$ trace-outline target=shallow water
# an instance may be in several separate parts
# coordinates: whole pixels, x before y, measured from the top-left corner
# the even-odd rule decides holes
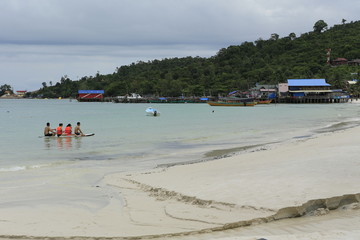
[[[80,103],[76,101],[62,100],[0,100],[0,122],[1,172],[7,169],[18,170],[62,162],[76,162],[87,161],[90,165],[96,162],[107,161],[118,162],[125,161],[140,162],[153,161],[153,165],[176,161],[183,161],[185,156],[191,160],[202,158],[205,152],[222,149],[243,148],[247,146],[287,140],[288,139],[305,137],[318,133],[338,130],[359,125],[358,117],[360,109],[357,104],[292,105],[282,104],[260,105],[253,107],[240,108],[232,107],[211,107],[206,104],[153,104],[162,114],[158,117],[150,117],[145,115],[145,110],[148,104]],[[78,138],[57,138],[41,137],[46,123],[50,122],[52,127],[56,128],[59,122],[75,125],[77,121],[81,121],[83,133],[95,133],[94,137]]]
[[[163,165],[169,165],[186,162],[201,161],[207,158],[214,158],[235,151],[240,151],[249,147],[308,137],[320,133],[339,130],[359,125],[360,104],[320,104],[298,105],[280,104],[260,105],[253,107],[211,107],[206,104],[125,104],[103,103],[80,103],[74,100],[0,100],[0,129],[1,133],[0,144],[0,192],[1,196],[0,205],[19,204],[27,204],[52,201],[66,203],[82,200],[90,201],[97,206],[104,204],[100,199],[104,192],[94,191],[102,177],[108,173],[148,169]],[[96,133],[93,137],[72,138],[42,137],[46,121],[55,129],[59,122],[75,125],[78,120],[82,123],[81,127],[84,133]],[[144,110],[150,106],[155,108],[162,114],[158,117],[147,117]]]

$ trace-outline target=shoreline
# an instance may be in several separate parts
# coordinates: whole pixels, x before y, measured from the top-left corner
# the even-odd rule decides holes
[[[225,148],[221,149],[216,149],[204,152],[202,158],[195,159],[190,161],[186,160],[180,162],[172,163],[161,164],[156,166],[155,169],[160,168],[167,168],[176,166],[193,164],[217,160],[225,158],[233,157],[238,155],[250,153],[260,151],[266,151],[279,146],[289,143],[293,143],[301,141],[308,141],[306,140],[317,138],[331,134],[335,134],[339,132],[346,131],[352,129],[360,128],[360,122],[357,120],[353,120],[344,122],[336,123],[321,128],[315,129],[305,135],[297,135],[287,139],[278,140],[270,142],[265,142],[257,144],[251,145],[246,145],[238,147]],[[360,99],[350,102],[356,104],[360,104]]]
[[[360,155],[360,126],[343,130],[322,134],[312,137],[273,145],[265,150],[249,151],[209,161],[178,165],[138,172],[118,173],[106,175],[99,186],[104,190],[108,188],[114,193],[107,196],[108,204],[94,211],[74,205],[70,206],[52,205],[40,206],[36,209],[22,208],[2,209],[0,221],[0,239],[25,239],[30,237],[37,239],[94,239],[98,238],[125,239],[148,239],[152,238],[165,239],[170,237],[174,239],[229,239],[257,239],[249,236],[256,236],[269,225],[278,230],[272,236],[269,231],[260,236],[266,239],[289,239],[281,237],[282,225],[294,217],[304,225],[318,217],[326,218],[328,222],[339,220],[340,215],[351,216],[353,222],[346,226],[329,223],[318,231],[311,228],[307,236],[319,235],[332,237],[324,231],[328,226],[336,233],[341,232],[347,236],[360,236],[360,211],[360,196],[357,182],[360,180],[358,155]],[[287,230],[287,236],[291,236],[295,239],[302,239],[295,227]],[[122,197],[117,196],[117,191]]]
[[[138,173],[117,174],[107,177],[106,182],[110,181],[115,185],[120,178],[137,185],[144,191],[159,198],[163,201],[175,199],[179,202],[199,203],[200,209],[206,205],[210,209],[220,207],[210,205],[219,203],[234,204],[234,208],[251,209],[249,220],[245,216],[245,225],[250,224],[246,221],[259,222],[258,218],[275,214],[283,214],[292,216],[293,209],[287,214],[285,210],[308,204],[310,209],[316,207],[318,201],[333,202],[335,198],[341,202],[337,207],[319,204],[320,208],[332,210],[342,207],[343,202],[355,205],[355,210],[360,202],[359,191],[355,184],[360,178],[354,168],[360,165],[356,160],[360,152],[357,148],[357,143],[360,139],[360,127],[356,127],[333,132],[323,133],[311,138],[297,139],[288,143],[277,144],[264,151],[251,151],[224,158],[187,165],[182,165]],[[189,206],[177,209],[169,204],[167,211],[174,211],[173,217],[205,222],[204,217],[197,218],[202,215],[193,209],[191,214],[184,214]],[[244,175],[233,169],[247,169]],[[302,214],[296,212],[295,217],[310,213],[304,210]],[[334,183],[331,178],[342,178]],[[336,159],[343,159],[349,163],[343,163]],[[317,202],[314,206],[308,203],[313,201]],[[263,159],[267,158],[277,158],[270,161]],[[239,213],[243,216],[250,213],[244,212]],[[227,215],[225,222],[230,221]],[[345,200],[349,197],[354,201]],[[353,151],[346,152],[349,148]],[[244,223],[240,221],[240,225]]]

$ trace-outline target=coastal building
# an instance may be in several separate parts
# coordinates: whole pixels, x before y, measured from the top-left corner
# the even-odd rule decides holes
[[[258,98],[272,99],[276,98],[276,94],[278,90],[276,85],[261,85],[256,83],[256,86],[250,89],[249,89],[251,97]]]
[[[279,83],[278,86],[278,96],[280,97],[284,97],[288,96],[289,89],[288,84],[289,83]]]
[[[103,101],[104,95],[104,90],[79,90],[78,93],[77,100],[80,102],[86,102],[84,101],[90,102]]]
[[[350,85],[354,85],[358,83],[358,80],[356,79],[352,79],[354,80],[350,80],[346,82]]]
[[[13,93],[12,95],[11,91],[7,91],[9,90],[5,91],[3,95],[2,94],[1,98],[13,98]]]
[[[360,59],[357,59],[349,60],[345,58],[337,58],[333,60],[331,60],[332,67],[333,66],[345,65],[354,66],[360,66]]]
[[[360,59],[353,59],[355,60],[348,61],[348,65],[355,66],[360,66]]]
[[[288,79],[288,96],[281,98],[282,102],[291,103],[334,103],[347,102],[349,99],[349,95],[345,92],[340,89],[331,89],[331,85],[326,82],[325,79]]]
[[[24,97],[27,91],[25,90],[20,90],[16,91],[17,98],[18,97]]]
[[[333,60],[332,61],[332,65],[344,65],[348,64],[348,60],[345,58],[337,58]]]

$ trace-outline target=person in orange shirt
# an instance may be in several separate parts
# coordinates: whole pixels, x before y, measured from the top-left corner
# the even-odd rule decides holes
[[[64,134],[68,136],[72,135],[72,128],[71,124],[68,124],[65,129],[64,132]]]
[[[59,138],[63,133],[63,128],[62,130],[63,124],[61,123],[59,123],[59,125],[56,129],[56,133]]]

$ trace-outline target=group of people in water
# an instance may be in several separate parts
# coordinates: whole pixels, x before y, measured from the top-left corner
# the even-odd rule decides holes
[[[63,135],[66,136],[71,136],[75,135],[80,136],[84,136],[84,135],[80,128],[80,122],[77,122],[77,124],[74,129],[74,133],[72,133],[72,127],[70,123],[66,126],[64,130],[63,129],[63,123],[59,123],[59,125],[56,129],[52,129],[50,126],[50,122],[46,123],[46,126],[44,130],[44,136],[55,136],[55,135],[59,137]]]

